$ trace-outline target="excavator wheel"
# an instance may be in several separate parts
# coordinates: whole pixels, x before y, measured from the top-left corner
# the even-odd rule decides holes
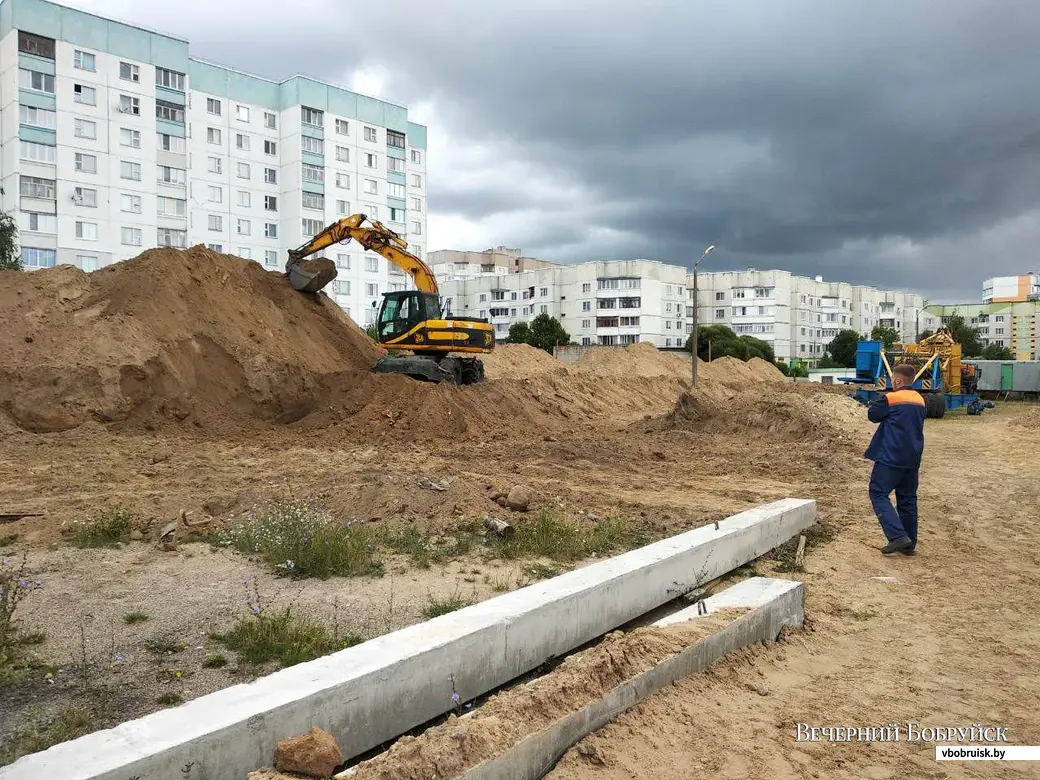
[[[463,359],[462,364],[462,384],[467,385],[481,383],[484,379],[484,366],[481,360],[474,359]]]

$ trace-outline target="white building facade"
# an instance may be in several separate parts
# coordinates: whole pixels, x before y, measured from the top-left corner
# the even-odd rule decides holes
[[[125,259],[154,246],[186,247],[200,244],[262,263],[270,270],[283,269],[287,250],[303,243],[327,224],[352,213],[364,213],[403,235],[414,253],[423,256],[426,231],[426,127],[409,121],[407,109],[300,75],[274,82],[190,57],[186,41],[39,0],[0,0],[0,206],[17,218],[23,267],[31,269],[70,263],[88,271]],[[359,323],[368,324],[381,293],[410,286],[407,276],[378,256],[349,244],[332,247],[323,254],[338,263],[339,277],[327,290]]]
[[[702,272],[698,274],[698,326],[718,324],[728,326],[738,335],[748,335],[770,343],[778,360],[813,363],[822,358],[827,346],[841,330],[852,329],[867,339],[875,326],[894,328],[904,342],[915,341],[919,332],[937,328],[939,317],[924,311],[925,300],[919,295],[839,282],[826,282],[819,276],[813,278],[798,276],[782,270],[748,270],[740,272]],[[692,304],[693,280],[691,273],[687,283]],[[691,304],[688,309],[691,330],[693,313]]]
[[[541,313],[557,317],[575,343],[582,345],[627,345],[645,341],[660,347],[682,347],[686,338],[686,268],[648,260],[630,260],[580,263],[505,274],[490,273],[463,279],[449,279],[440,283],[445,305],[454,315],[487,318],[494,325],[497,340],[506,340],[511,323],[523,321],[528,323]]]

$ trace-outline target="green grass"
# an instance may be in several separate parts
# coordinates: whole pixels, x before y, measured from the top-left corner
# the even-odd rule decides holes
[[[157,700],[157,704],[164,706],[176,706],[184,702],[184,698],[178,693],[173,691],[162,694]]]
[[[383,566],[377,555],[376,533],[371,527],[360,522],[343,522],[312,501],[293,499],[276,503],[250,514],[246,522],[229,531],[217,532],[215,544],[236,549],[244,553],[260,555],[276,573],[294,578],[342,576],[382,576]]]
[[[202,662],[202,667],[213,669],[227,667],[227,660],[222,654],[208,654]]]
[[[0,548],[8,547],[12,545],[16,542],[18,538],[18,534],[12,534],[8,535],[0,535]]]
[[[445,599],[440,599],[430,596],[427,603],[423,608],[422,613],[425,618],[430,619],[459,610],[472,604],[472,602],[463,598],[457,593]]]
[[[158,635],[148,639],[143,643],[146,650],[154,655],[159,656],[176,654],[186,649],[186,645],[178,639],[169,635]]]
[[[124,615],[122,619],[124,623],[131,625],[147,621],[150,617],[146,614],[140,611],[136,611]]]
[[[30,723],[18,731],[7,741],[0,745],[0,766],[6,766],[22,756],[42,751],[60,743],[68,741],[106,727],[107,723],[100,715],[81,708],[68,708],[59,713],[54,719],[41,723]]]
[[[546,510],[541,512],[537,520],[516,524],[514,535],[507,539],[489,538],[489,547],[494,554],[507,559],[530,558],[546,558],[559,562],[575,562],[597,555],[604,555],[645,545],[651,540],[644,528],[633,525],[621,518],[607,518],[598,522],[576,521],[559,517],[552,511]]]
[[[92,548],[111,547],[119,543],[125,543],[129,541],[135,516],[131,510],[120,505],[110,508],[92,516],[87,520],[77,522],[73,528],[70,541],[73,546],[84,548]]]
[[[296,615],[288,608],[281,612],[247,616],[241,619],[226,633],[213,637],[238,655],[240,663],[258,665],[276,661],[283,668],[314,659],[360,643],[365,640],[358,634],[339,634],[324,624]]]
[[[378,537],[378,542],[389,550],[408,557],[417,568],[426,569],[435,563],[442,563],[448,560],[465,556],[478,546],[483,536],[482,525],[478,522],[457,526],[448,536],[438,536],[423,532],[413,524],[402,530],[387,528],[381,531]]]

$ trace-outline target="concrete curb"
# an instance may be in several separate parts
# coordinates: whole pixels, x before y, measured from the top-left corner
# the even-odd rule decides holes
[[[753,577],[705,600],[707,613],[695,606],[652,624],[656,626],[671,625],[694,619],[726,607],[745,606],[753,608],[719,631],[625,682],[597,701],[565,716],[548,727],[527,737],[504,753],[457,776],[453,780],[537,780],[545,775],[572,746],[650,695],[690,675],[701,671],[726,654],[761,641],[775,641],[784,625],[799,627],[804,623],[804,586],[801,582]]]
[[[322,658],[279,671],[247,684],[237,685],[26,757],[0,770],[0,780],[37,780],[48,777],[76,780],[183,780],[182,767],[192,764],[191,780],[228,780],[270,763],[278,742],[316,726],[333,734],[346,758],[353,757],[453,709],[451,675],[463,700],[472,699],[531,671],[550,657],[565,653],[674,599],[669,589],[679,586],[695,587],[747,563],[801,533],[815,522],[816,502],[810,499],[784,499],[749,510],[720,521],[369,641]]]

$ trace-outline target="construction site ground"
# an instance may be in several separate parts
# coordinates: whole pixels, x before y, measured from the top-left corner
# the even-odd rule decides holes
[[[789,384],[768,365],[723,359],[702,365],[698,390],[689,392],[689,360],[644,346],[593,351],[571,366],[525,346],[500,349],[487,358],[488,382],[473,388],[430,386],[367,371],[379,352],[348,319],[287,289],[283,278],[244,261],[197,250],[156,253],[88,276],[61,267],[28,281],[0,279],[0,305],[13,314],[0,346],[0,511],[43,514],[0,524],[0,550],[12,567],[25,555],[31,588],[16,613],[35,664],[0,679],[0,741],[12,755],[84,732],[83,711],[94,727],[106,726],[243,681],[272,668],[243,665],[215,637],[248,617],[259,593],[265,609],[285,607],[364,639],[422,620],[432,606],[481,600],[595,559],[512,558],[490,555],[480,539],[424,566],[402,550],[380,549],[381,574],[319,579],[281,576],[266,562],[213,542],[264,506],[310,496],[340,519],[398,531],[411,528],[433,544],[493,516],[519,527],[546,515],[590,529],[620,518],[632,545],[676,533],[780,497],[817,499],[820,520],[800,572],[773,556],[749,568],[807,582],[806,627],[777,644],[751,649],[652,697],[570,750],[550,778],[864,778],[1029,777],[1030,764],[936,763],[934,745],[796,743],[796,723],[812,726],[1007,726],[1012,744],[1040,745],[1036,660],[1040,655],[1040,523],[1040,411],[1026,404],[1001,403],[978,418],[958,414],[928,422],[920,495],[920,555],[881,557],[882,536],[866,496],[869,465],[861,456],[873,428],[842,389]],[[112,547],[82,549],[69,544],[75,528],[118,505],[126,507],[139,534]],[[529,511],[515,511],[492,499],[518,485],[529,491]],[[159,530],[183,509],[187,518],[164,547]],[[404,763],[394,776],[419,778],[421,768]]]

